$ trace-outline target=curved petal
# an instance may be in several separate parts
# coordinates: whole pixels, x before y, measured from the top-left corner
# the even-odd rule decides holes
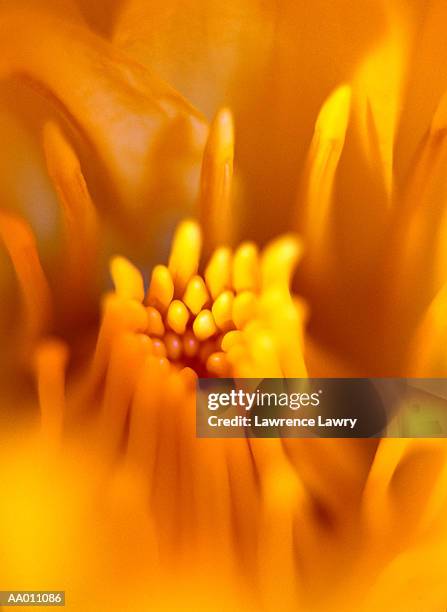
[[[108,196],[109,203],[118,201],[126,215],[138,217],[141,224],[141,213],[151,207],[162,208],[173,172],[181,184],[176,193],[190,190],[185,197],[186,204],[194,191],[190,169],[198,168],[206,130],[204,120],[181,96],[154,75],[84,28],[44,12],[3,9],[0,14],[0,77],[4,79],[14,77],[31,84],[52,101],[72,121],[96,154],[103,167],[103,176],[96,179]],[[159,193],[161,177],[163,181],[164,194]]]

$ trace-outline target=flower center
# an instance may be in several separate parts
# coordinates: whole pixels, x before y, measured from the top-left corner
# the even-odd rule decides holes
[[[231,371],[226,352],[234,343],[240,330],[255,316],[259,284],[258,255],[256,245],[249,243],[241,245],[232,259],[230,249],[222,247],[214,252],[203,275],[197,274],[200,234],[195,223],[185,222],[177,230],[168,267],[160,265],[154,268],[149,289],[145,300],[148,317],[148,334],[152,341],[154,354],[168,357],[171,362],[190,367],[200,376],[230,376]]]
[[[122,257],[115,257],[110,265],[117,297],[138,309],[138,323],[134,328],[150,338],[152,355],[167,359],[175,368],[191,368],[199,377],[231,377],[283,376],[286,371],[302,371],[302,350],[300,345],[302,317],[298,300],[291,295],[289,283],[292,272],[299,255],[299,244],[293,236],[284,236],[275,241],[260,254],[255,243],[245,242],[233,251],[227,246],[218,247],[212,254],[203,272],[199,274],[199,263],[202,245],[202,235],[198,223],[184,220],[178,227],[175,233],[168,265],[157,265],[152,272],[149,288],[145,291],[141,274],[132,264]],[[291,330],[296,328],[297,344],[292,346]]]

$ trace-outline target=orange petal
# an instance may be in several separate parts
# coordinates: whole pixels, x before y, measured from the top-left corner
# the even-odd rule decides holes
[[[178,93],[153,74],[128,58],[105,41],[85,28],[59,19],[42,11],[4,10],[0,12],[1,31],[0,44],[0,78],[10,78],[19,76],[37,87],[58,104],[80,130],[98,155],[110,181],[112,191],[128,212],[140,210],[151,194],[159,188],[160,175],[169,184],[169,168],[174,168],[178,180],[178,164],[185,170],[199,165],[206,132],[203,119]]]

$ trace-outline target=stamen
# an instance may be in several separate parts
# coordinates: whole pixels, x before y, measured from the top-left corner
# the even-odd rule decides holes
[[[80,165],[77,155],[63,134],[58,125],[51,122],[45,125],[43,137],[43,141],[48,171],[57,192],[64,220],[68,253],[67,261],[68,267],[65,277],[71,285],[71,291],[84,290],[90,286],[93,280],[91,276],[98,249],[98,234],[96,210],[91,199]]]
[[[208,358],[206,362],[206,368],[210,374],[216,377],[225,378],[230,376],[231,370],[228,361],[227,357],[224,352],[216,352],[211,354]]]
[[[191,277],[195,275],[198,269],[202,241],[201,232],[197,223],[193,221],[185,221],[180,224],[175,233],[168,267],[173,280],[175,291],[175,295],[179,297],[183,296],[187,284]]]
[[[56,339],[48,339],[40,344],[36,352],[36,363],[39,401],[41,412],[41,426],[46,442],[51,445],[57,446],[61,439],[65,409],[65,369],[68,357],[68,350],[65,344]]]
[[[225,291],[220,294],[213,304],[212,309],[213,318],[219,329],[225,332],[234,328],[233,317],[233,307],[234,295],[232,291]]]
[[[282,370],[278,355],[279,351],[273,335],[271,332],[247,326],[247,335],[252,332],[249,344],[253,363],[258,376],[273,378],[283,378],[284,374]]]
[[[213,299],[216,299],[221,292],[231,288],[231,253],[230,249],[226,247],[221,247],[215,250],[205,271],[205,277],[206,283]]]
[[[171,274],[167,267],[163,265],[156,265],[152,272],[151,281],[146,300],[147,305],[154,307],[162,313],[165,312],[173,298],[174,292],[174,285]]]
[[[233,286],[237,293],[246,290],[257,292],[259,289],[260,280],[259,259],[258,250],[255,243],[247,242],[242,244],[236,249],[233,262]]]
[[[140,372],[137,382],[130,412],[128,447],[127,451],[129,459],[142,470],[148,493],[152,488],[152,481],[155,467],[157,446],[157,436],[159,420],[159,408],[162,403],[167,380],[168,364],[166,360],[161,360],[154,356],[148,356]]]
[[[251,355],[245,343],[243,343],[235,343],[228,349],[227,358],[233,370],[233,375],[237,378],[258,378],[258,373],[255,368]]]
[[[261,490],[263,502],[261,510],[260,525],[262,536],[259,540],[259,569],[262,586],[261,590],[266,606],[274,608],[278,582],[286,577],[287,585],[282,600],[286,610],[296,608],[298,599],[296,561],[294,555],[295,546],[294,541],[295,536],[296,518],[300,516],[307,503],[308,493],[296,470],[295,471],[285,455],[281,440],[263,440],[251,439],[249,442],[261,481]]]
[[[168,332],[164,338],[164,342],[166,347],[167,356],[170,360],[175,361],[179,360],[182,355],[183,345],[182,347],[182,342],[180,338],[176,333]]]
[[[104,375],[110,355],[112,344],[115,338],[122,331],[145,332],[148,327],[148,313],[144,306],[134,300],[124,300],[113,294],[106,297],[104,301],[103,315],[89,376],[88,389],[94,389],[100,382]]]
[[[105,391],[101,413],[100,431],[104,434],[104,443],[109,451],[115,451],[121,442],[127,416],[137,379],[147,357],[151,352],[152,343],[146,335],[131,333],[122,333],[115,340],[111,349],[110,358],[105,385]]]
[[[212,336],[217,332],[217,328],[211,311],[207,310],[202,310],[199,314],[194,321],[193,325],[193,329],[194,333],[198,340],[202,341],[206,340]]]
[[[234,324],[238,329],[242,329],[248,321],[256,317],[257,301],[256,295],[250,291],[244,291],[236,296],[233,301],[232,312],[232,317]]]
[[[180,374],[185,384],[187,391],[195,391],[196,386],[197,376],[196,372],[192,369],[188,367],[184,367],[180,372]]]
[[[234,131],[232,114],[229,110],[224,108],[218,112],[211,125],[208,139],[203,158],[201,183],[200,216],[201,226],[207,228],[206,236],[208,237],[205,251],[211,251],[214,247],[231,242],[233,230],[232,225],[231,202],[230,196],[233,171],[234,143]]]
[[[289,287],[292,274],[301,250],[301,244],[295,236],[285,236],[271,243],[260,259],[256,246],[251,243],[241,244],[233,260],[230,249],[220,247],[212,256],[205,273],[207,287],[201,275],[197,274],[200,245],[200,230],[194,222],[186,221],[176,231],[168,269],[159,265],[153,271],[145,307],[141,303],[144,291],[141,274],[123,258],[112,259],[111,269],[116,288],[115,301],[108,301],[98,340],[93,367],[97,384],[103,376],[107,365],[107,357],[115,341],[123,331],[143,332],[151,339],[150,351],[154,355],[165,357],[174,364],[177,373],[186,366],[194,368],[196,374],[228,376],[232,373],[240,377],[282,376],[285,371],[295,374],[304,372],[302,337],[303,310],[291,297]],[[232,278],[239,291],[234,292]]]
[[[227,353],[229,352],[231,348],[239,344],[243,341],[243,336],[242,332],[238,330],[234,330],[226,333],[222,340],[221,345],[222,349]]]
[[[182,301],[178,300],[174,300],[170,305],[168,310],[167,317],[167,322],[170,327],[174,331],[178,334],[182,335],[185,331],[189,318],[189,313],[185,305]]]
[[[150,336],[163,337],[165,330],[161,315],[157,309],[152,307],[147,307],[146,311],[148,315],[148,324],[147,331]]]
[[[165,345],[163,341],[159,339],[153,339],[152,342],[152,351],[155,356],[162,358],[166,358],[167,356],[167,350]]]
[[[274,334],[276,339],[281,367],[285,377],[294,378],[306,378],[308,374],[304,359],[304,347],[303,332],[305,312],[299,303],[292,299],[289,295],[285,295],[283,289],[273,287],[262,295],[258,305],[259,310],[263,319]]]
[[[189,280],[183,299],[183,301],[192,313],[196,316],[209,300],[209,295],[205,284],[201,276],[196,275]]]
[[[183,351],[185,355],[189,358],[195,357],[199,349],[199,341],[191,330],[187,330],[184,336],[183,341]]]
[[[24,300],[26,323],[30,338],[35,338],[44,332],[48,327],[51,314],[51,299],[49,286],[42,268],[34,236],[32,230],[23,220],[18,217],[10,215],[4,212],[0,212],[0,236],[10,256]]]
[[[142,302],[144,298],[144,285],[142,276],[139,270],[123,257],[118,256],[113,258],[112,258],[110,266],[111,274],[115,287],[117,295],[124,299],[132,299],[138,302]]]
[[[286,288],[288,290],[293,273],[302,253],[302,243],[296,236],[290,235],[279,238],[270,243],[264,251],[262,256],[261,263],[262,284],[264,289],[274,286]]]

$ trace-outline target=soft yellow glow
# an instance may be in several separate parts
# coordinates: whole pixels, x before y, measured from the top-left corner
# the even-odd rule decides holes
[[[5,129],[2,182],[11,187],[0,211],[0,236],[10,260],[0,263],[4,279],[0,323],[6,335],[1,374],[4,392],[0,449],[0,552],[3,588],[66,588],[68,609],[76,611],[209,610],[343,612],[443,610],[446,604],[447,528],[447,448],[445,440],[197,439],[195,428],[195,386],[197,377],[233,377],[251,389],[264,377],[305,379],[319,373],[363,376],[373,373],[444,377],[446,369],[446,99],[442,97],[431,121],[421,112],[416,124],[427,132],[410,169],[399,167],[399,131],[411,131],[413,106],[434,109],[441,84],[435,83],[426,100],[404,100],[411,84],[412,35],[417,31],[424,37],[423,22],[410,24],[427,3],[387,2],[236,3],[124,0],[120,3],[57,2],[28,0],[23,7],[1,4],[0,76],[17,79],[4,101],[12,114],[17,86],[22,127],[34,149],[29,152]],[[123,53],[109,38],[126,42],[118,24],[129,13],[148,30],[149,56],[131,60],[132,31]],[[209,128],[200,113],[155,74],[157,69],[179,79],[182,91],[193,91],[214,117]],[[187,214],[176,228],[168,260],[147,270],[148,262],[158,261],[154,245],[165,245],[165,227]],[[114,289],[105,295],[98,313],[96,294],[105,275],[103,260],[109,261]],[[418,72],[442,82],[442,67],[433,58]],[[102,8],[111,15],[98,36],[91,13]],[[15,287],[10,287],[13,267],[25,313],[16,313]],[[222,86],[211,96],[203,65]],[[53,240],[60,220],[64,239]],[[235,156],[235,125],[240,145]],[[49,200],[45,216],[38,207]],[[233,161],[239,174],[233,183]]]

